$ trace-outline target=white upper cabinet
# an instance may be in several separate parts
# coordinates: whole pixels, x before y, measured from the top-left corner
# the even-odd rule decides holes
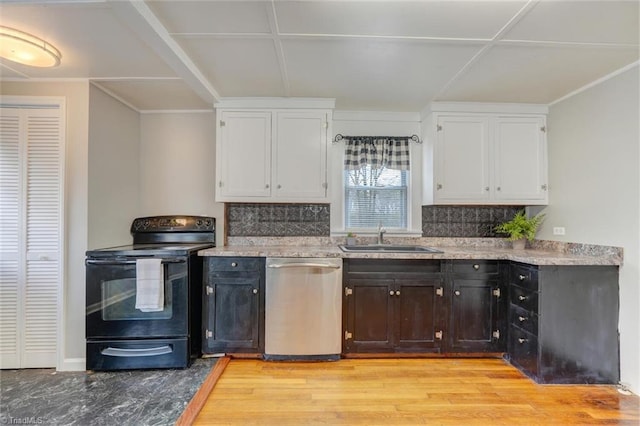
[[[489,199],[489,119],[484,117],[444,116],[438,117],[435,150],[436,162],[434,166],[435,176],[436,194],[439,200],[447,200],[452,202],[485,201]]]
[[[275,196],[279,198],[308,199],[325,199],[327,195],[327,129],[328,123],[327,113],[322,111],[308,111],[304,112],[276,112],[276,126],[277,142],[274,146],[273,160],[273,178],[275,186]]]
[[[547,204],[547,188],[546,132],[545,117],[497,117],[494,121],[494,199],[508,203]]]
[[[217,160],[217,188],[216,197],[217,201],[241,197],[269,197],[271,193],[270,185],[271,175],[271,113],[265,112],[243,111],[223,111],[218,114]]]
[[[521,205],[544,205],[548,203],[546,140],[546,106],[532,106],[489,104],[463,104],[448,103],[437,106],[425,124],[431,128],[426,132],[425,173],[433,169],[433,179],[426,175],[423,204],[498,204]]]
[[[216,202],[328,202],[327,167],[327,149],[329,130],[332,117],[333,100],[286,100],[259,99],[245,100],[236,99],[217,104]]]

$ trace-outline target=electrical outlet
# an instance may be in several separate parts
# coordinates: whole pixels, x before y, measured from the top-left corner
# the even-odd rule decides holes
[[[553,235],[565,235],[565,227],[553,227]]]

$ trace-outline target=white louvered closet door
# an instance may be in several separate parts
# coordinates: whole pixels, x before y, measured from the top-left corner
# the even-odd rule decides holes
[[[58,295],[61,284],[62,238],[62,121],[60,109],[54,108],[37,109],[25,108],[4,108],[0,110],[0,353],[0,368],[26,368],[55,367],[57,350]]]

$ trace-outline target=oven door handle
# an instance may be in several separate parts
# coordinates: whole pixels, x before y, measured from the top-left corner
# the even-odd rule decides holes
[[[86,262],[87,265],[119,265],[132,264],[136,264],[136,259],[124,260],[104,259],[87,259]],[[162,259],[162,264],[168,264],[185,263],[186,261],[185,259],[175,258],[169,258],[165,259]]]
[[[168,345],[150,348],[118,348],[108,347],[100,352],[102,354],[107,356],[122,357],[140,357],[157,356],[162,355],[169,354],[173,352],[169,344]]]

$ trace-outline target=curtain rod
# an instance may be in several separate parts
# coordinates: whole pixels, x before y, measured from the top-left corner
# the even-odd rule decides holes
[[[411,136],[344,136],[341,134],[337,134],[334,139],[332,143],[338,143],[344,139],[361,138],[368,138],[385,139],[383,138],[392,139],[405,139],[416,143],[421,144],[422,142],[419,137],[415,134]]]

